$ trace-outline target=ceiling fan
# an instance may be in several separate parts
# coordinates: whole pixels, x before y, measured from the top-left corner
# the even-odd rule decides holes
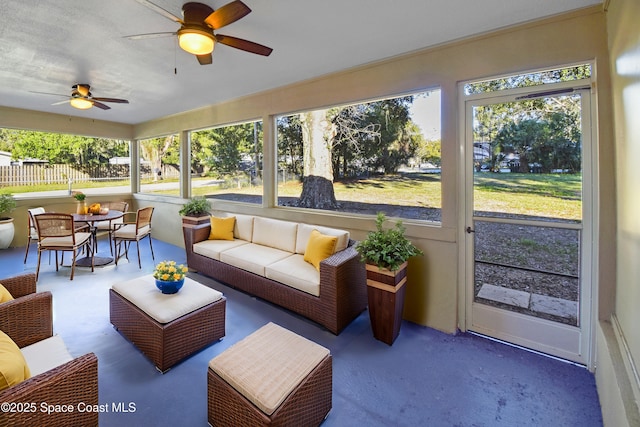
[[[69,102],[74,108],[81,109],[88,109],[94,106],[104,110],[110,109],[110,107],[103,103],[129,103],[129,101],[124,99],[111,98],[97,97],[93,97],[90,91],[90,84],[77,84],[72,86],[72,90],[71,94],[66,100],[54,103],[51,105],[58,105]],[[39,92],[32,92],[35,93],[39,93],[48,95],[63,96],[67,97],[67,95]]]
[[[263,45],[235,37],[213,33],[217,30],[238,20],[250,13],[251,9],[240,0],[233,1],[215,10],[205,4],[194,2],[185,3],[182,8],[184,20],[177,17],[171,13],[148,0],[136,0],[141,4],[182,26],[175,32],[170,32],[143,34],[129,36],[125,38],[134,39],[152,38],[159,37],[177,35],[180,48],[195,55],[201,65],[212,64],[212,53],[216,42],[252,53],[267,56],[271,55],[272,49]]]

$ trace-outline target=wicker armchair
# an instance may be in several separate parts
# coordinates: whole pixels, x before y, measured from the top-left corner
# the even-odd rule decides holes
[[[0,417],[0,427],[17,425],[60,426],[98,426],[98,412],[77,412],[78,405],[98,405],[98,362],[95,354],[89,353],[42,373],[36,375],[10,388],[0,391],[0,402],[19,405],[34,404],[28,408],[34,411],[4,411]],[[1,283],[13,294],[14,300],[0,304],[0,328],[21,348],[52,337],[52,296],[50,292],[35,293],[35,274],[27,274],[11,278],[0,279]],[[42,410],[42,404],[51,405],[73,405],[74,412],[58,412],[50,414]]]

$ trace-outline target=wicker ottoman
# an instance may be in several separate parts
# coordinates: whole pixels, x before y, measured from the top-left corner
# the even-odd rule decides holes
[[[326,418],[332,406],[332,359],[329,350],[273,323],[269,323],[211,360],[208,371],[208,423],[213,426],[317,426]]]
[[[225,333],[226,298],[219,292],[187,278],[181,290],[175,294],[163,294],[155,287],[155,279],[150,275],[124,282],[114,284],[110,290],[110,320],[114,327],[152,361],[159,371],[164,372],[178,362],[223,337]]]

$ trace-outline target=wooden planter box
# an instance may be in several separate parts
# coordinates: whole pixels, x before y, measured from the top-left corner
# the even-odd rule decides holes
[[[372,265],[366,264],[368,298],[369,312],[373,333],[375,338],[391,346],[399,334],[401,325],[403,312],[407,277],[407,262],[405,262],[394,272]]]

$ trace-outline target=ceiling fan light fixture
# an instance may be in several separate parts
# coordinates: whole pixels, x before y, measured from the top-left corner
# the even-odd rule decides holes
[[[74,97],[69,101],[71,105],[75,108],[83,110],[91,108],[94,104],[92,102],[86,99],[78,97]]]
[[[203,55],[212,53],[214,46],[214,37],[206,31],[192,28],[186,28],[178,31],[179,46],[187,52],[196,55]]]

